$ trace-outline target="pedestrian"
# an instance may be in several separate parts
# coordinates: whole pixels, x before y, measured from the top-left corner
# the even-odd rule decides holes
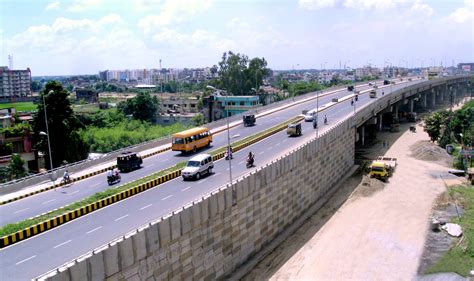
[[[383,148],[385,148],[386,144],[385,139],[383,142]]]

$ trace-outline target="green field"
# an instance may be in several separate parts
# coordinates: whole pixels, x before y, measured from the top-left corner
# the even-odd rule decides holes
[[[36,111],[37,107],[38,106],[32,103],[34,102],[19,102],[17,103],[8,103],[0,104],[0,109],[2,109],[14,107],[18,112],[23,111]]]

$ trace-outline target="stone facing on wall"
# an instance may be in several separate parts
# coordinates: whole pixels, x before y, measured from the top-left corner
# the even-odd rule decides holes
[[[334,188],[336,184],[353,165],[355,134],[351,118],[341,123],[318,139],[308,142],[290,153],[226,187],[222,188],[168,216],[158,220],[113,244],[96,251],[91,255],[67,268],[63,268],[47,280],[96,280],[100,279],[115,280],[206,280],[221,279],[229,275],[290,225],[312,205],[318,203],[323,196],[335,192]],[[236,191],[237,203],[232,205],[232,188]]]

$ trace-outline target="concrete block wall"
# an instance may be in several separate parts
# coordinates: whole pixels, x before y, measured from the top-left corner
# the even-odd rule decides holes
[[[336,184],[353,165],[355,134],[351,118],[339,124],[331,131],[305,144],[293,151],[227,186],[223,187],[168,215],[63,267],[43,278],[49,280],[210,280],[225,278],[274,239],[314,204],[322,204],[322,198],[334,192]],[[236,203],[233,205],[233,188],[236,195]]]

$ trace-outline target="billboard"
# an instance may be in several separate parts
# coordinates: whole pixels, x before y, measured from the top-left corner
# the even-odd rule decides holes
[[[462,71],[470,72],[471,70],[471,65],[469,64],[464,64],[466,65],[461,65],[462,69]]]

